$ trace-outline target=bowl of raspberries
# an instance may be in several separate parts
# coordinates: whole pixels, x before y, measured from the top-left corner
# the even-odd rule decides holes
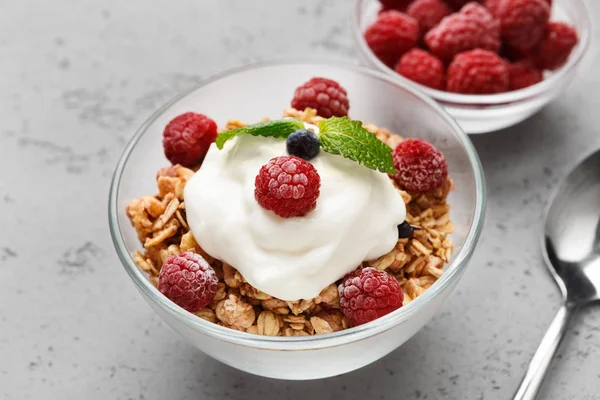
[[[362,62],[388,74],[398,81],[416,86],[444,106],[466,132],[471,134],[491,132],[514,125],[529,117],[563,92],[573,80],[589,45],[590,29],[589,13],[582,0],[356,0],[353,19],[356,45]]]

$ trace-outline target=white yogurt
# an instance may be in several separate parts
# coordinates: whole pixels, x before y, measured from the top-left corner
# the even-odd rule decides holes
[[[188,223],[197,242],[208,254],[235,267],[250,284],[263,292],[280,299],[290,301],[315,298],[322,289],[356,268],[364,260],[376,259],[392,250],[398,239],[397,225],[404,221],[406,212],[403,199],[385,174],[372,170],[339,156],[322,152],[311,161],[321,177],[321,187],[316,209],[302,217],[282,218],[260,206],[254,198],[254,182],[259,169],[272,158],[287,154],[284,140],[242,135],[226,143],[223,151],[212,145],[200,169],[187,183],[184,193]]]

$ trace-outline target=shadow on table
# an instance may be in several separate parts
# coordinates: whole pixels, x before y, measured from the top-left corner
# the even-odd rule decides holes
[[[423,348],[429,348],[433,353],[435,347],[428,343],[430,337],[417,335],[401,348],[380,360],[361,369],[340,376],[310,381],[289,381],[272,379],[251,375],[228,366],[207,357],[203,360],[202,367],[195,371],[198,385],[197,397],[189,397],[191,392],[185,391],[188,397],[175,395],[174,398],[201,399],[209,397],[217,399],[280,399],[301,400],[358,399],[356,400],[398,398],[407,399],[433,399],[448,392],[448,387],[433,387],[427,384],[429,375],[437,375],[436,366],[431,364],[430,358],[419,354]],[[451,381],[446,381],[446,385],[451,385]],[[210,370],[211,376],[205,376]],[[204,357],[199,352],[198,357]]]
[[[473,375],[484,367],[477,364],[487,362],[477,349],[481,346],[476,337],[478,322],[470,319],[460,319],[455,312],[463,296],[455,292],[454,300],[424,328],[400,348],[378,361],[361,369],[340,376],[310,381],[288,381],[265,378],[248,374],[220,363],[199,352],[189,354],[191,349],[183,345],[180,350],[183,359],[193,358],[192,366],[179,370],[163,370],[161,379],[165,384],[179,382],[173,386],[176,392],[169,392],[174,398],[187,400],[210,399],[261,400],[267,399],[314,400],[338,399],[359,400],[399,399],[406,400],[460,399],[464,400],[479,399],[484,387],[493,384],[489,382],[472,382]]]
[[[567,143],[573,140],[573,135],[569,134],[577,130],[577,121],[557,105],[552,104],[515,126],[491,133],[475,135],[469,135],[476,148],[485,168],[486,164],[501,157],[507,163],[523,157],[534,157],[539,154],[561,148]]]
[[[508,216],[519,216],[536,214],[536,219],[540,218],[549,194],[569,167],[578,157],[572,154],[583,154],[590,144],[576,134],[582,128],[578,126],[580,122],[558,105],[551,104],[530,118],[510,128],[486,134],[472,135],[470,137],[479,155],[486,178],[488,199],[488,217],[492,218],[499,215]],[[521,212],[510,212],[511,208]],[[526,209],[530,212],[522,211]]]

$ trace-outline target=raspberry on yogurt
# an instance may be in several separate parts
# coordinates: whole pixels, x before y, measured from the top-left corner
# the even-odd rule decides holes
[[[260,169],[255,181],[255,197],[259,204],[264,208],[284,218],[296,217],[304,215],[316,208],[321,183],[320,176],[312,164],[298,157],[292,156],[281,156],[272,159]]]

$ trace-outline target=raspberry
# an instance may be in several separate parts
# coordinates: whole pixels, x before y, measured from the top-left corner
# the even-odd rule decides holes
[[[516,63],[510,64],[507,67],[510,79],[510,90],[517,90],[531,86],[540,82],[543,80],[543,76],[542,71],[538,69],[528,60],[524,60]]]
[[[520,50],[527,50],[531,49],[539,43],[544,35],[544,29],[550,18],[550,7],[545,0],[499,0],[495,8],[495,15],[500,21],[502,39],[509,45]]]
[[[479,18],[485,20],[489,23],[494,22],[493,16],[484,6],[474,1],[470,1],[470,2],[466,4],[460,9],[459,13],[466,16],[474,18]],[[500,24],[496,21],[496,25]]]
[[[213,269],[200,255],[190,252],[183,252],[167,258],[162,267],[159,275],[158,290],[173,302],[190,312],[196,312],[210,304],[213,301],[217,291],[218,279]]]
[[[540,43],[534,50],[534,57],[536,65],[542,69],[554,70],[559,68],[565,64],[574,47],[578,42],[578,35],[574,28],[565,23],[557,22],[550,22],[546,27],[543,39]]]
[[[378,18],[365,32],[365,40],[373,52],[382,62],[392,68],[402,55],[413,47],[416,47],[419,36],[419,26],[417,21],[413,18],[403,13],[394,10],[381,13]]]
[[[489,94],[505,92],[509,89],[509,74],[507,68],[506,62],[500,58],[497,54],[484,50],[477,49],[462,53],[456,56],[448,68],[447,83],[447,90],[451,92],[470,94]]]
[[[255,198],[262,207],[284,218],[301,216],[313,210],[316,206],[316,202],[320,192],[320,176],[312,164],[300,158],[293,156],[280,156],[270,160],[266,165],[262,166],[255,180]]]
[[[431,144],[421,139],[405,139],[393,151],[394,166],[398,172],[392,177],[401,188],[414,193],[424,193],[429,192],[443,185],[447,179],[448,173],[447,163],[442,153]]]
[[[498,4],[499,4],[501,0],[483,0],[483,6],[486,7],[494,16],[498,11]],[[552,0],[543,0],[551,7],[552,7]]]
[[[440,23],[429,31],[425,36],[425,42],[433,54],[445,61],[450,61],[457,54],[461,52],[477,48],[488,50],[496,52],[500,49],[500,27],[498,22],[489,12],[486,8],[476,3],[472,2],[463,7],[460,12],[453,14],[442,19]]]
[[[329,118],[333,116],[342,117],[348,115],[349,103],[346,90],[333,80],[317,77],[315,77],[297,88],[295,91],[294,97],[291,104],[293,108],[300,110],[307,108],[311,108],[316,110],[318,115],[324,118]]]
[[[496,15],[497,9],[498,9],[498,5],[501,0],[484,0],[483,5],[489,10],[492,15]]]
[[[409,15],[418,21],[422,34],[424,34],[439,23],[443,18],[453,13],[453,10],[442,0],[416,0],[407,8],[407,14]]]
[[[412,0],[379,0],[379,1],[382,6],[382,10],[395,10],[404,12]]]
[[[217,125],[213,120],[202,114],[189,112],[180,115],[171,120],[165,128],[163,134],[163,146],[165,155],[172,164],[179,164],[183,166],[190,167],[201,163],[206,155],[212,142],[214,142],[217,136]]]
[[[491,13],[495,15],[497,11],[498,4],[499,4],[501,0],[483,0],[483,5],[489,9]],[[543,0],[550,6],[552,6],[552,0]]]
[[[440,90],[444,90],[445,86],[445,67],[441,60],[427,52],[421,49],[415,48],[404,54],[398,63],[395,68],[396,72],[405,77],[425,86]]]
[[[498,4],[499,4],[501,0],[483,0],[483,5],[490,10],[490,11],[494,16],[496,13],[498,8]],[[552,0],[543,0],[550,6],[552,6]]]
[[[397,281],[392,275],[374,268],[366,268],[351,272],[344,277],[342,283],[338,286],[338,290],[340,299],[340,308],[343,313],[350,321],[355,326],[363,324],[374,320],[400,308],[403,305],[404,295]]]

